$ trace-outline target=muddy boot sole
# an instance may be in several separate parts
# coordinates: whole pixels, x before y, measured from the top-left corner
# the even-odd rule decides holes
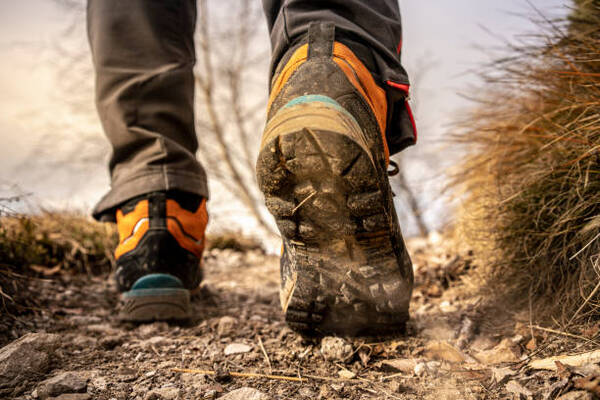
[[[190,291],[181,287],[175,287],[180,285],[181,281],[174,277],[166,274],[151,274],[139,279],[134,285],[131,290],[122,294],[122,307],[119,314],[119,318],[123,321],[136,322],[165,321],[183,321],[189,319],[191,310],[190,301]]]
[[[352,116],[334,104],[315,102],[282,108],[272,119],[266,128],[257,164],[257,176],[260,188],[265,195],[267,207],[275,218],[284,242],[281,271],[282,277],[281,301],[287,323],[292,328],[303,333],[332,332],[346,334],[379,334],[404,331],[411,289],[409,280],[401,271],[393,236],[394,230],[398,228],[386,173],[376,166],[367,147],[362,131]]]

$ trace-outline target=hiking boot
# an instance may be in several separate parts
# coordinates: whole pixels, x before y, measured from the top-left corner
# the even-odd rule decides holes
[[[130,200],[117,209],[116,216],[119,238],[119,244],[115,252],[117,267],[115,275],[118,289],[122,293],[123,305],[119,318],[128,321],[183,320],[190,316],[190,290],[197,288],[201,280],[201,262],[204,245],[204,233],[208,220],[206,208],[206,200],[198,196],[178,191],[176,192],[156,192]]]
[[[412,265],[403,241],[392,199],[393,195],[387,175],[389,154],[384,136],[387,110],[386,94],[375,82],[371,74],[347,46],[334,40],[334,27],[330,24],[310,24],[307,42],[295,48],[280,62],[271,87],[267,122],[256,167],[259,186],[265,196],[267,208],[274,216],[283,240],[280,299],[287,323],[291,328],[304,333],[332,332],[346,334],[388,333],[404,330],[413,283]]]

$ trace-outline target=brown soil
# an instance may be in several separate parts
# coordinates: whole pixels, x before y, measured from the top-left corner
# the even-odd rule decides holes
[[[595,346],[593,342],[567,342],[558,335],[530,328],[528,314],[481,307],[482,299],[470,293],[470,272],[477,269],[469,254],[448,253],[436,238],[408,241],[415,267],[416,285],[407,335],[383,338],[371,337],[347,338],[335,344],[332,355],[321,347],[331,339],[301,337],[286,327],[279,307],[278,286],[278,259],[256,250],[240,252],[229,249],[212,249],[206,257],[206,279],[199,294],[194,298],[195,320],[185,325],[158,323],[138,325],[118,323],[114,311],[119,301],[114,284],[108,277],[96,277],[59,275],[50,279],[28,281],[29,290],[40,309],[15,317],[4,314],[0,319],[0,347],[29,332],[59,333],[63,339],[47,374],[0,393],[0,397],[29,399],[38,382],[63,371],[85,372],[88,380],[87,391],[93,399],[146,399],[152,389],[176,387],[179,399],[215,399],[239,387],[253,387],[277,399],[454,399],[555,398],[573,389],[574,370],[566,379],[556,372],[527,369],[528,358],[562,354],[577,344],[579,353]],[[252,373],[306,378],[301,382],[265,377],[231,376],[231,373]],[[249,345],[244,353],[225,355],[225,348],[232,343]],[[176,368],[216,371],[216,375],[176,372]]]

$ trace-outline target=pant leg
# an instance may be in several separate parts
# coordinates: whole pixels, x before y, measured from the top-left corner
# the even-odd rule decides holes
[[[208,193],[205,171],[194,157],[198,147],[194,124],[194,86],[193,67],[195,63],[195,53],[193,40],[196,18],[196,0],[88,0],[88,33],[96,75],[96,104],[105,133],[113,147],[110,161],[111,189],[101,200],[93,212],[95,217],[110,218],[114,207],[133,197],[150,192],[177,189],[207,197]]]
[[[373,74],[376,80],[386,91],[388,99],[388,120],[386,136],[391,155],[416,142],[416,131],[410,107],[407,101],[409,82],[407,74],[401,63],[402,27],[398,0],[263,0],[263,5],[271,37],[272,53],[271,74],[273,74],[280,61],[291,47],[305,39],[310,22],[333,22],[336,27],[335,39],[349,46]]]

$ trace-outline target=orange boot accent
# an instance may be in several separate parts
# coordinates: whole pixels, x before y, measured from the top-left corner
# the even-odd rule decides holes
[[[387,119],[387,100],[385,91],[377,85],[370,72],[348,47],[336,41],[333,48],[333,59],[343,71],[347,77],[366,100],[374,114],[377,120],[383,140],[387,166],[389,163],[389,151],[385,135]]]
[[[167,199],[166,203],[167,225],[168,230],[178,242],[181,247],[191,252],[199,258],[201,258],[205,245],[205,231],[208,221],[208,215],[206,207],[206,199],[202,199],[201,203],[195,212],[191,212],[181,207],[175,200]]]
[[[134,249],[149,228],[149,204],[148,200],[142,200],[135,206],[134,210],[124,215],[120,209],[117,210],[116,215],[117,227],[119,235],[119,244],[115,251],[115,258],[117,259],[126,253]]]

